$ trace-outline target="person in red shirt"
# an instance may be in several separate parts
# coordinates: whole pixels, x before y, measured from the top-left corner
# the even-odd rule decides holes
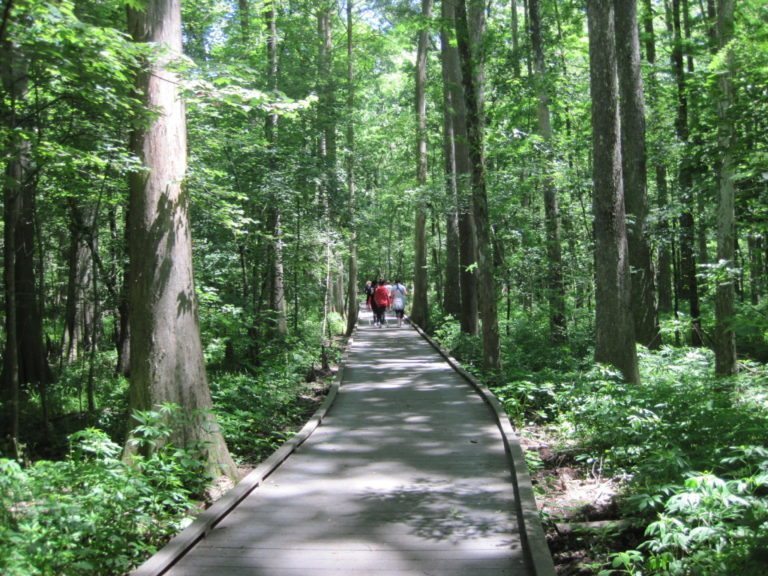
[[[390,304],[390,294],[383,279],[379,279],[378,284],[373,295],[373,299],[374,325],[380,327],[386,324],[386,310]]]

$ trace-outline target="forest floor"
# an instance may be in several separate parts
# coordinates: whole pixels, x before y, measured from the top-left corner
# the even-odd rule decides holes
[[[529,426],[521,433],[521,444],[533,462],[540,462],[540,467],[531,469],[531,478],[558,576],[585,576],[597,574],[602,568],[609,554],[635,546],[642,535],[642,527],[636,527],[621,519],[617,500],[622,489],[622,479],[603,476],[599,463],[590,467],[574,460],[573,455],[553,448],[555,444],[541,427]]]

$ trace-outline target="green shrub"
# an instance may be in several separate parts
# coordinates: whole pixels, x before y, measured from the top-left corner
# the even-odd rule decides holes
[[[200,477],[200,468],[194,456],[167,443],[151,455],[137,459],[132,467],[120,460],[121,447],[111,441],[103,431],[91,428],[70,435],[70,449],[67,458],[59,462],[39,461],[25,470],[13,461],[0,459],[0,573],[9,576],[66,576],[123,574],[140,562],[188,521],[194,503],[190,499],[189,479]],[[170,430],[159,424],[160,412],[157,417],[144,415],[144,433],[158,438],[167,436]]]

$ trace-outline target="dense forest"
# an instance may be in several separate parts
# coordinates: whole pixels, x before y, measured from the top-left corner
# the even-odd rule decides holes
[[[596,515],[587,502],[568,514],[541,511],[561,574],[765,574],[768,558],[768,62],[768,6],[761,0],[132,0],[1,0],[0,10],[0,139],[3,167],[0,433],[0,572],[7,575],[122,574],[139,564],[189,521],[216,485],[234,481],[288,437],[311,413],[355,323],[366,280],[403,278],[411,294],[409,316],[495,391],[524,440],[540,496],[546,500],[562,466],[615,488],[609,504]],[[564,537],[563,521],[587,531]]]

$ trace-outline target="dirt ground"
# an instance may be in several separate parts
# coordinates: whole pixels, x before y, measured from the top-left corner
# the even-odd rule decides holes
[[[570,454],[557,452],[544,430],[536,427],[527,427],[521,434],[521,444],[533,460],[540,460],[541,465],[530,472],[558,576],[584,576],[596,574],[602,569],[609,553],[631,547],[643,531],[619,518],[617,499],[622,487],[621,479],[604,476],[599,462],[589,466],[576,462]]]

